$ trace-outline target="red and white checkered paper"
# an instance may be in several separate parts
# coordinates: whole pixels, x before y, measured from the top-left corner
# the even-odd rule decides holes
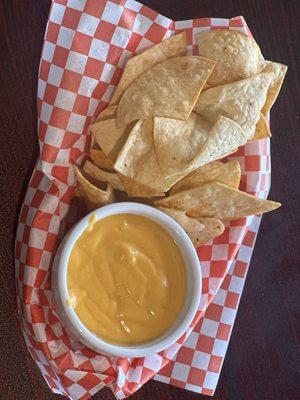
[[[189,54],[197,54],[196,37],[199,32],[212,29],[224,28],[235,29],[250,34],[243,17],[224,19],[208,18],[175,22],[132,0],[53,0],[46,31],[39,72],[38,91],[38,132],[40,155],[31,179],[20,215],[15,247],[16,284],[21,325],[28,348],[52,391],[65,395],[72,399],[87,399],[104,386],[109,386],[117,398],[122,399],[134,392],[151,378],[201,393],[212,395],[216,387],[238,306],[260,221],[260,217],[250,217],[229,223],[224,233],[213,241],[200,247],[198,251],[203,277],[203,292],[200,305],[195,320],[187,333],[169,348],[159,354],[139,359],[114,358],[98,354],[69,337],[54,308],[51,290],[51,271],[54,254],[61,238],[74,219],[76,207],[70,205],[73,196],[75,181],[73,164],[82,164],[90,143],[89,124],[107,105],[119,79],[126,59],[145,47],[159,42],[173,34],[183,30],[187,32]],[[270,185],[270,153],[269,140],[250,142],[229,158],[239,160],[242,168],[241,190],[266,198]]]

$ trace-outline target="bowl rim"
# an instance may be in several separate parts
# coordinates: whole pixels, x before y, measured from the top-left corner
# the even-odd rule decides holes
[[[142,357],[161,352],[173,344],[187,331],[195,316],[199,306],[202,289],[202,276],[200,262],[195,248],[191,240],[185,231],[176,221],[166,214],[156,208],[143,204],[132,202],[121,202],[110,204],[99,208],[89,213],[83,218],[68,232],[61,249],[58,264],[57,286],[59,298],[66,316],[71,324],[73,329],[85,343],[101,353],[119,357]],[[185,247],[186,257],[178,245],[184,259],[185,269],[192,268],[193,280],[193,295],[190,296],[190,301],[187,307],[187,311],[182,320],[175,329],[173,326],[165,333],[152,341],[132,346],[126,346],[110,343],[102,339],[88,329],[82,322],[77,315],[74,309],[68,302],[69,296],[67,282],[67,272],[69,256],[75,243],[82,233],[87,227],[92,216],[96,216],[96,221],[115,214],[137,214],[151,219],[159,224],[171,234],[175,238],[181,242],[181,246]],[[185,304],[188,294],[186,292],[185,299]]]

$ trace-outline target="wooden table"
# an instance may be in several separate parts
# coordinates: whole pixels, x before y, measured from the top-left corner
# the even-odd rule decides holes
[[[223,1],[201,0],[152,0],[143,3],[176,20],[210,16],[221,17],[231,17],[241,15],[245,17],[266,58],[289,65],[289,70],[281,95],[272,110],[272,189],[269,197],[282,202],[283,206],[279,211],[264,215],[234,329],[216,393],[214,398],[225,400],[294,400],[299,397],[300,389],[296,371],[296,307],[299,302],[299,290],[297,295],[297,269],[300,263],[300,189],[300,161],[299,98],[300,94],[299,77],[299,32],[300,6],[298,0],[229,0]],[[13,246],[18,213],[38,153],[36,114],[36,97],[38,64],[51,0],[1,0],[0,5],[0,131],[1,138],[0,155],[0,253],[1,267],[0,312],[1,318],[0,341],[0,397],[4,400],[47,400],[61,397],[52,395],[25,347],[17,317],[14,281]],[[148,382],[131,400],[178,399],[206,399],[200,395],[156,382]],[[107,388],[96,395],[95,399],[113,399],[111,392]]]

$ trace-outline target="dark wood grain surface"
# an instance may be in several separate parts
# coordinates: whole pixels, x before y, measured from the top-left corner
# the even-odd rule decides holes
[[[299,352],[297,356],[297,317],[299,325],[299,279],[300,251],[300,120],[299,101],[300,93],[299,78],[300,0],[175,0],[155,0],[142,2],[174,20],[211,16],[218,17],[230,17],[241,15],[245,17],[266,58],[287,64],[289,69],[281,95],[272,110],[272,188],[270,197],[283,203],[282,209],[263,217],[262,223],[228,351],[214,399],[231,400],[297,400],[300,395],[300,378],[296,371],[299,366]],[[0,268],[0,398],[4,400],[47,400],[59,398],[51,393],[26,349],[18,324],[14,283],[13,246],[17,216],[38,151],[36,131],[36,96],[38,64],[51,0],[0,0]],[[132,396],[132,400],[178,399],[204,399],[204,396],[155,382],[149,382],[139,392]],[[105,389],[93,398],[100,400],[114,399],[109,390]]]

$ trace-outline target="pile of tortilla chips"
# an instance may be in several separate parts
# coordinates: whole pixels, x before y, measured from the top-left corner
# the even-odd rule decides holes
[[[186,56],[187,42],[184,32],[167,39],[127,61],[122,77],[109,105],[90,127],[94,141],[89,156],[82,169],[75,168],[78,182],[77,194],[84,199],[87,209],[92,210],[114,201],[133,200],[152,204],[175,219],[187,232],[196,246],[221,234],[224,229],[223,221],[264,213],[279,207],[279,203],[260,199],[238,190],[241,174],[240,164],[236,161],[225,163],[217,161],[234,152],[249,141],[261,139],[271,136],[266,116],[278,96],[287,68],[283,65],[264,60],[255,39],[233,30],[219,29],[199,35],[199,56]]]

